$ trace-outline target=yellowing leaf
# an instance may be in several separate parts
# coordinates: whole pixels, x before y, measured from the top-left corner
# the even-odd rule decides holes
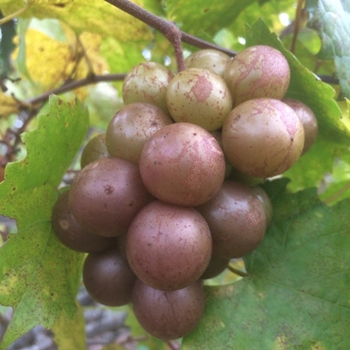
[[[12,114],[17,113],[19,112],[18,105],[18,103],[14,98],[3,93],[0,93],[0,118],[5,118]]]
[[[86,350],[85,320],[82,307],[79,307],[77,312],[74,318],[71,321],[64,312],[63,312],[55,323],[52,329],[55,335],[55,342],[60,350]]]
[[[101,35],[87,32],[84,32],[78,37],[69,26],[62,25],[66,41],[58,40],[37,29],[29,28],[26,33],[25,38],[25,45],[26,65],[27,71],[31,79],[35,84],[39,84],[40,88],[44,91],[54,87],[68,79],[77,80],[87,77],[89,73],[101,74],[109,69],[108,65],[105,60],[100,54]],[[82,100],[87,96],[87,88],[81,88],[73,92]],[[15,57],[19,51],[17,50],[14,55]]]
[[[81,78],[85,77],[89,72],[89,68],[93,70],[94,74],[101,74],[108,70],[108,66],[104,58],[100,55],[99,51],[101,43],[101,36],[97,34],[87,32],[83,32],[80,36],[79,39],[82,45],[81,49],[83,49],[87,59],[82,59],[78,66],[77,73],[77,78]]]
[[[26,41],[26,64],[28,72],[32,80],[40,84],[45,89],[56,86],[57,82],[67,79],[67,64],[74,60],[73,52],[67,44],[57,41],[37,30],[32,29],[28,29],[25,39]]]
[[[102,74],[107,71],[109,71],[109,67],[106,61],[100,53],[101,40],[101,36],[98,34],[87,32],[83,32],[78,38],[70,29],[70,46],[75,48],[75,62],[71,62],[67,68],[67,75],[69,75],[75,80],[86,78],[90,74]],[[74,90],[74,92],[80,100],[84,100],[88,93],[88,89],[85,87]]]
[[[123,42],[150,40],[152,37],[149,27],[140,21],[102,0],[92,0],[88,1],[84,0],[30,0],[31,5],[28,10],[21,14],[20,18],[56,18],[67,24],[77,32],[82,32],[87,30],[105,36],[112,36]],[[0,0],[0,6],[2,11],[5,16],[13,13],[24,7],[23,0]],[[132,1],[142,6],[146,0]]]

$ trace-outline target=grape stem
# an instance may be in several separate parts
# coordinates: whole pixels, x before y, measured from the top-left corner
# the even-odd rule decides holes
[[[227,269],[237,275],[243,277],[247,277],[248,275],[247,273],[241,270],[236,268],[229,264],[228,263]]]
[[[338,200],[344,193],[350,189],[350,181],[349,181],[336,192],[328,198],[324,199],[324,203],[328,205],[329,205]]]
[[[126,75],[127,74],[110,74],[98,75],[90,74],[85,78],[80,80],[72,81],[66,83],[62,85],[57,88],[44,93],[34,98],[25,101],[25,104],[35,105],[39,103],[45,102],[49,97],[50,95],[55,94],[60,94],[74,90],[81,87],[93,84],[100,82],[119,81],[123,81]]]
[[[302,15],[304,0],[298,0],[297,6],[295,19],[295,23],[292,41],[291,45],[290,50],[292,53],[295,53],[296,44],[297,40],[297,37],[299,33],[302,19],[303,17]]]
[[[13,13],[1,19],[0,20],[0,25],[2,25],[18,17],[28,10],[31,6],[32,5],[29,1],[24,7]]]
[[[13,99],[17,102],[19,112],[18,117],[22,122],[22,126],[19,128],[8,128],[5,134],[0,134],[0,143],[6,147],[6,153],[0,158],[0,167],[5,167],[9,161],[14,161],[18,150],[18,146],[21,142],[20,134],[24,132],[31,120],[35,117],[42,106],[49,98],[53,94],[57,95],[74,90],[81,87],[101,82],[120,81],[124,80],[126,74],[114,74],[94,75],[91,71],[86,78],[72,82],[71,80],[56,88],[31,99],[24,101],[18,99],[12,94]],[[6,91],[6,87],[1,78],[0,81],[0,88]],[[16,79],[11,81],[18,81]]]
[[[182,46],[182,42],[184,42],[202,49],[207,48],[215,49],[223,52],[231,56],[235,56],[238,52],[226,49],[211,43],[207,42],[182,31],[177,27],[175,23],[159,17],[151,13],[128,0],[104,0],[107,2],[121,10],[129,14],[150,26],[157,30],[165,36],[173,46],[179,72],[185,68]]]

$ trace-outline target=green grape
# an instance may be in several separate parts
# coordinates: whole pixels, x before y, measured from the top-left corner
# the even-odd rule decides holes
[[[88,164],[95,160],[102,158],[106,158],[110,156],[107,149],[106,142],[106,135],[104,134],[99,134],[90,139],[89,141],[84,148],[81,157],[81,168],[83,168]]]
[[[111,156],[127,160],[137,165],[139,162],[140,155],[143,147],[153,134],[164,126],[173,123],[171,118],[157,106],[141,102],[135,102],[127,105],[119,110],[109,123],[106,133],[106,142],[108,151]]]
[[[146,102],[157,106],[167,113],[166,95],[167,87],[173,76],[173,74],[166,68],[159,63],[151,62],[145,62],[139,64],[132,69],[130,71],[125,78],[122,87],[122,94],[125,105],[134,102]]]
[[[220,76],[223,76],[225,70],[228,64],[231,60],[229,56],[222,52],[217,50],[211,49],[205,49],[194,52],[190,56],[186,58],[185,63],[186,68],[196,68],[207,69]]]
[[[220,129],[226,117],[232,108],[232,99],[228,87],[223,78],[212,72],[205,69],[191,68],[182,71],[175,76],[169,84],[166,95],[167,106],[171,115],[176,122],[186,122],[198,125],[209,131]]]

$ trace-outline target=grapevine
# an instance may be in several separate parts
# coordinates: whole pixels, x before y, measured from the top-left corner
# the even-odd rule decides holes
[[[94,252],[87,245],[83,274],[85,286],[95,300],[105,305],[117,306],[132,303],[137,320],[152,335],[169,341],[186,336],[196,327],[204,311],[203,280],[215,277],[228,267],[230,259],[241,258],[255,250],[263,239],[267,227],[273,218],[273,208],[266,192],[259,186],[250,187],[242,182],[229,179],[233,166],[244,176],[254,176],[264,181],[289,169],[303,154],[306,137],[302,120],[292,107],[302,102],[291,100],[281,101],[288,87],[290,74],[288,64],[279,51],[263,46],[255,46],[243,51],[231,61],[229,57],[221,64],[221,53],[203,50],[187,60],[192,66],[174,74],[153,62],[139,64],[124,78],[123,89],[124,106],[112,118],[105,133],[93,138],[83,150],[84,166],[75,178],[69,190],[59,198],[65,198],[64,211],[54,210],[52,221],[60,238],[64,233],[69,240],[84,243],[91,235],[101,239],[101,245],[93,244]],[[270,63],[261,64],[262,75],[255,74],[256,52],[263,52],[261,60],[277,61],[272,80],[281,81],[282,88],[277,88],[268,80]],[[66,211],[71,213],[72,217],[86,234],[85,238],[73,228],[62,231]],[[236,59],[250,73],[241,80],[239,75],[233,80],[231,72],[241,72],[233,68]],[[222,71],[222,77],[208,68],[218,66],[212,57],[219,57],[218,65],[227,65]],[[243,87],[259,86],[248,98],[241,100],[237,96],[249,96],[248,91],[242,92],[241,83]],[[317,135],[317,120],[311,111],[313,123],[311,135]],[[206,57],[206,68],[199,68],[203,63],[202,57]],[[219,132],[219,139],[211,135],[213,131]],[[106,249],[107,237],[112,241]],[[84,250],[79,243],[76,250]]]
[[[36,33],[37,20],[18,30],[17,47],[11,58],[17,57],[15,76],[12,69],[0,76],[0,114],[10,122],[3,121],[0,164],[0,212],[8,225],[0,228],[0,307],[13,307],[12,319],[0,342],[2,350],[39,323],[52,331],[51,339],[62,349],[85,349],[91,345],[83,336],[84,314],[76,298],[83,291],[93,305],[109,310],[120,310],[127,316],[128,340],[114,340],[121,346],[139,341],[150,348],[193,349],[309,348],[344,349],[350,346],[345,332],[349,323],[347,261],[349,244],[346,214],[350,208],[347,175],[349,131],[344,96],[349,97],[343,47],[339,39],[345,21],[341,14],[334,26],[339,37],[331,35],[327,13],[341,13],[342,3],[319,0],[315,9],[308,2],[298,1],[294,21],[277,37],[261,19],[246,27],[242,45],[228,41],[232,30],[228,14],[234,11],[234,3],[225,12],[219,3],[206,7],[198,2],[197,18],[193,7],[166,1],[160,5],[141,0],[142,7],[128,0],[107,0],[96,7],[97,15],[91,13],[87,4],[76,0],[77,11],[73,21],[71,2],[47,4],[34,0],[19,10],[16,3],[4,2],[2,25],[18,17],[21,25],[34,15],[56,18],[45,35]],[[298,61],[307,14],[312,14],[306,25],[320,34],[321,50],[314,67],[304,58],[305,66]],[[59,47],[56,81],[34,68],[30,58],[32,47],[22,45],[26,40],[46,58],[51,47]],[[88,33],[83,13],[96,20]],[[193,18],[193,31],[188,21],[180,21],[187,11]],[[221,21],[200,22],[198,18],[213,18],[218,13]],[[333,320],[334,327],[323,333],[318,330],[327,328],[327,320]],[[330,46],[326,36],[333,38],[337,45]],[[102,85],[106,94],[101,98]]]

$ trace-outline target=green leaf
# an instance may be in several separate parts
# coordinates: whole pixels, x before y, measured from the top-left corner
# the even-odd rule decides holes
[[[234,21],[230,22],[229,26],[230,32],[235,38],[241,37],[245,38],[246,33],[245,28],[246,25],[252,25],[256,22],[258,18],[261,18],[272,31],[279,33],[284,29],[279,17],[282,13],[290,16],[290,18],[293,18],[295,11],[294,5],[296,1],[290,0],[267,0],[269,1],[258,2],[256,1],[250,6],[240,13],[238,17]],[[241,50],[245,47],[236,45],[232,48],[234,49]]]
[[[232,284],[219,287],[210,287],[206,289],[206,307],[204,316],[196,330],[183,341],[183,350],[232,349],[248,350],[253,349],[265,350],[278,349],[309,349],[340,350],[350,348],[350,339],[348,335],[350,324],[350,292],[349,288],[350,276],[349,266],[350,252],[350,231],[348,223],[348,215],[350,208],[350,200],[343,201],[331,208],[320,202],[314,189],[309,189],[293,194],[285,192],[286,180],[280,180],[268,184],[265,189],[272,200],[274,211],[274,219],[260,246],[245,259],[248,276]]]
[[[111,71],[114,72],[126,73],[139,63],[145,60],[142,54],[142,47],[139,43],[131,42],[123,43],[112,37],[103,38],[101,48],[101,53],[108,63]]]
[[[322,41],[322,47],[318,55],[319,58],[324,59],[333,59],[335,63],[337,71],[337,75],[340,81],[341,94],[341,98],[346,97],[350,98],[350,73],[349,69],[350,63],[350,5],[345,2],[347,1],[333,0],[319,0],[317,8],[309,25],[319,33]]]
[[[182,0],[164,0],[165,11],[169,20],[176,22],[182,30],[196,35],[197,36],[211,41],[214,34],[219,30],[233,22],[242,11],[250,5],[256,2],[256,0],[247,0],[243,1],[239,0],[223,1],[201,0],[194,0],[190,1]]]
[[[291,189],[295,190],[318,185],[326,172],[330,172],[332,168],[335,156],[340,156],[348,153],[348,145],[350,141],[350,133],[341,121],[342,113],[334,98],[334,91],[329,85],[322,82],[310,71],[299,63],[295,56],[285,49],[275,33],[271,33],[262,20],[258,20],[251,28],[248,28],[247,37],[247,46],[258,45],[260,44],[274,47],[282,52],[288,61],[291,71],[291,79],[289,88],[287,92],[286,97],[294,98],[303,102],[311,108],[318,119],[319,127],[319,133],[315,143],[308,153],[301,157],[298,161],[285,175],[293,181],[289,185]]]
[[[7,165],[5,175],[5,179],[0,185],[0,214],[16,219],[18,230],[0,249],[0,304],[14,307],[14,313],[12,321],[3,339],[2,348],[6,348],[13,341],[38,324],[50,328],[64,311],[69,319],[74,318],[77,308],[75,299],[79,283],[83,256],[64,247],[52,232],[51,225],[51,213],[58,194],[57,189],[62,177],[83,141],[88,128],[88,114],[79,102],[67,103],[55,96],[50,96],[48,113],[38,116],[38,128],[22,136],[27,149],[27,155],[23,160]]]

